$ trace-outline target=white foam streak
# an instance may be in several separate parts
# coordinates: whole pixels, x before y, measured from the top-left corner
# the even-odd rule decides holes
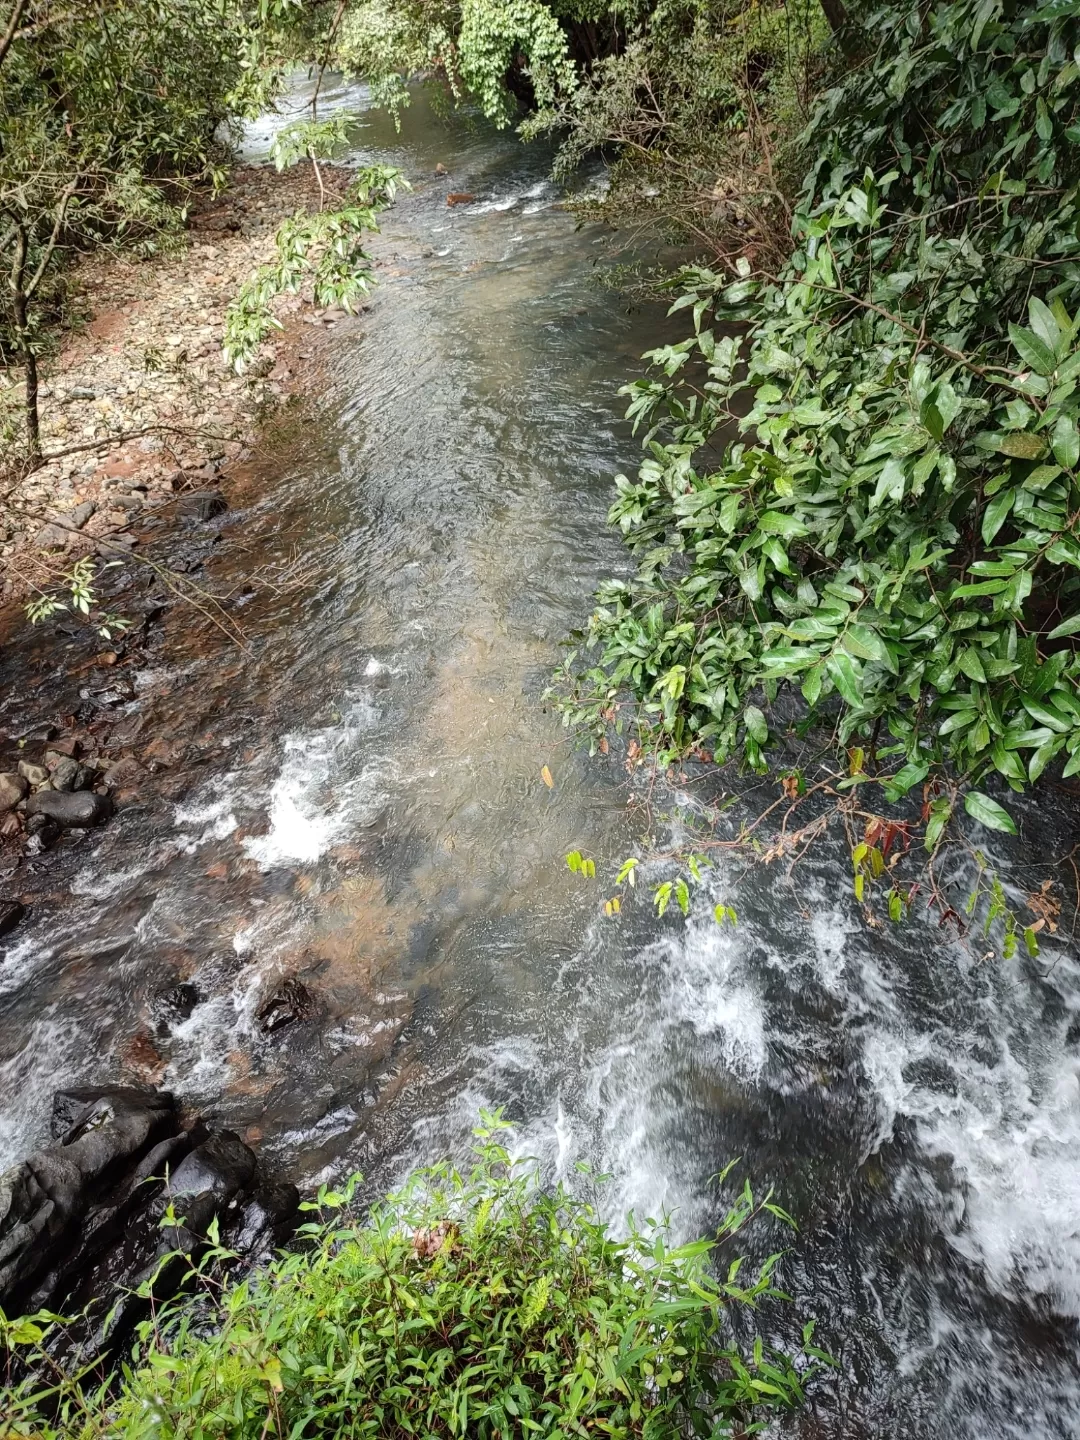
[[[387,801],[383,784],[392,764],[389,760],[370,761],[357,776],[348,777],[348,765],[361,733],[373,727],[379,716],[372,700],[365,694],[356,699],[342,722],[322,731],[286,736],[281,769],[269,792],[267,833],[244,840],[245,853],[265,870],[288,864],[314,865],[337,841],[375,819]],[[387,668],[372,658],[365,672],[370,679],[382,676]]]

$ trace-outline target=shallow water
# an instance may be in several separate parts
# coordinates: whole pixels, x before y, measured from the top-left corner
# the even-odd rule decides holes
[[[783,1278],[843,1368],[785,1433],[836,1437],[1065,1437],[1080,1434],[1080,1049],[1080,974],[1074,952],[1052,944],[1037,961],[984,959],[929,922],[875,932],[856,913],[846,856],[826,844],[792,875],[723,860],[690,912],[656,921],[641,892],[611,921],[599,909],[617,864],[637,846],[644,822],[619,757],[590,760],[575,750],[541,700],[564,633],[584,618],[596,580],[627,565],[604,521],[612,474],[636,460],[617,390],[664,325],[591,281],[604,237],[558,209],[545,155],[460,118],[445,124],[418,102],[397,133],[385,119],[366,115],[355,136],[361,154],[401,164],[417,186],[387,218],[377,251],[382,282],[367,313],[335,330],[315,424],[285,440],[249,484],[247,508],[225,517],[227,545],[210,572],[245,632],[243,650],[189,613],[171,615],[161,666],[138,677],[147,734],[188,738],[171,805],[132,810],[74,853],[65,885],[11,940],[0,970],[0,1164],[42,1138],[53,1087],[157,1069],[163,1085],[258,1143],[268,1164],[306,1185],[359,1168],[381,1186],[418,1161],[465,1148],[479,1106],[502,1103],[550,1174],[570,1174],[578,1157],[613,1173],[602,1200],[612,1217],[672,1210],[680,1234],[706,1230],[725,1206],[709,1179],[734,1154],[757,1185],[773,1184],[801,1224]],[[1016,887],[1032,887],[1071,843],[1068,803],[1051,795],[1021,813],[1025,850],[999,857]],[[320,1006],[315,1019],[265,1036],[256,1014],[285,974],[300,974]],[[181,977],[203,997],[188,1020],[159,1028],[153,997]],[[563,858],[573,848],[595,857],[600,881],[570,875]],[[737,905],[739,927],[718,929],[711,916],[717,898]],[[475,204],[447,209],[446,190],[475,192]],[[27,708],[10,684],[4,720]],[[679,808],[673,791],[652,796],[656,811]]]

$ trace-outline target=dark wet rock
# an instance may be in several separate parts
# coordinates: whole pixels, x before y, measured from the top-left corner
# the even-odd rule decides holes
[[[190,1152],[172,1176],[170,1190],[173,1200],[183,1197],[209,1197],[223,1203],[249,1185],[255,1175],[256,1163],[254,1153],[233,1132],[222,1130],[214,1133],[203,1143]],[[188,1206],[183,1213],[188,1214]]]
[[[166,1027],[171,1023],[188,1019],[201,998],[197,988],[192,982],[181,982],[156,994],[152,1003],[152,1011]]]
[[[270,999],[257,1013],[263,1032],[269,1034],[295,1022],[311,1019],[317,1012],[317,1005],[309,990],[295,977],[287,978]]]
[[[192,1275],[186,1256],[195,1261],[205,1248],[211,1223],[218,1220],[223,1240],[243,1257],[260,1258],[282,1243],[295,1224],[299,1197],[292,1185],[272,1186],[260,1181],[254,1152],[232,1131],[212,1131],[200,1120],[184,1130],[171,1096],[146,1087],[71,1088],[55,1094],[51,1129],[55,1142],[0,1176],[0,1305],[18,1313],[45,1307],[81,1317],[56,1342],[56,1359],[93,1359],[106,1345],[105,1320],[110,1315],[107,1345],[120,1349],[149,1312],[150,1301],[135,1292],[152,1277],[154,1300],[160,1303],[174,1294]],[[165,1224],[170,1205],[183,1222]]]
[[[241,1205],[237,1218],[232,1223],[227,1237],[230,1247],[246,1257],[256,1259],[267,1257],[284,1242],[295,1227],[300,1198],[297,1188],[290,1184],[259,1188]]]
[[[29,781],[23,776],[14,772],[0,773],[0,814],[12,809],[25,797],[29,790]]]
[[[100,825],[112,816],[114,808],[111,798],[88,791],[64,792],[52,790],[38,792],[27,802],[27,812],[32,815],[44,815],[64,828],[77,827],[85,828]]]
[[[49,780],[49,774],[45,767],[26,761],[19,761],[18,766],[18,774],[24,778],[32,786],[39,786]]]
[[[27,914],[27,907],[20,902],[0,900],[0,938],[13,932]]]
[[[175,1101],[170,1093],[158,1091],[151,1087],[129,1086],[95,1086],[91,1087],[71,1087],[53,1092],[50,1122],[50,1133],[53,1139],[65,1142],[86,1122],[101,1118],[103,1105],[140,1106],[172,1112]]]
[[[225,512],[228,508],[228,503],[219,490],[202,490],[181,495],[176,502],[177,512],[180,516],[202,522],[208,521]]]
[[[60,837],[61,828],[54,820],[43,814],[35,814],[28,817],[26,824],[27,837],[26,848],[31,855],[40,855],[52,847]]]
[[[59,792],[70,792],[83,790],[87,787],[91,778],[89,772],[75,760],[69,757],[59,757],[52,769],[51,778],[53,789]]]
[[[0,1175],[0,1304],[10,1312],[36,1276],[47,1267],[55,1246],[64,1241],[88,1208],[95,1186],[105,1181],[120,1163],[141,1151],[173,1113],[171,1096],[131,1096],[130,1092],[105,1091],[85,1106],[59,1145],[40,1150]]]

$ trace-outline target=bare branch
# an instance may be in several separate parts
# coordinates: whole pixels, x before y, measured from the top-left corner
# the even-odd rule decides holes
[[[15,0],[9,21],[4,33],[0,40],[0,65],[2,65],[15,38],[22,16],[25,11],[28,0]]]

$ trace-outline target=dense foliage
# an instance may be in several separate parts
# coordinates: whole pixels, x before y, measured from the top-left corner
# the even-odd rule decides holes
[[[346,11],[334,49],[338,62],[369,79],[377,102],[396,108],[408,103],[407,82],[422,75],[445,82],[455,99],[470,98],[496,125],[505,126],[518,109],[509,80],[519,71],[538,102],[552,105],[558,95],[573,88],[576,73],[554,8],[540,0],[464,0],[459,5],[439,0],[353,0]]]
[[[1080,655],[1080,470],[1080,267],[1080,77],[1076,57],[1080,6],[1072,1],[944,0],[919,8],[887,3],[855,11],[857,56],[823,98],[806,140],[812,159],[793,224],[794,254],[777,274],[740,260],[739,276],[688,270],[675,305],[694,319],[688,339],[652,353],[653,374],[630,387],[632,417],[647,428],[647,457],[635,481],[621,476],[612,515],[641,559],[635,579],[605,585],[586,640],[600,648],[599,665],[581,676],[569,715],[602,726],[625,688],[643,704],[661,749],[676,754],[703,743],[721,759],[739,751],[760,770],[771,738],[765,707],[796,686],[811,718],[834,724],[840,744],[865,739],[886,762],[888,797],[895,801],[943,764],[973,785],[992,772],[1020,790],[1058,760],[1068,776],[1080,771]],[[990,827],[1012,829],[1007,813],[976,790],[967,809]],[[927,846],[937,842],[954,800],[924,801]]]
[[[271,100],[289,65],[301,58],[326,57],[341,8],[325,0],[90,0],[73,6],[65,0],[10,0],[0,11],[0,261],[7,277],[0,302],[0,361],[22,365],[26,377],[24,417],[4,416],[5,463],[40,460],[38,360],[55,342],[66,313],[65,282],[72,258],[95,248],[124,246],[146,253],[177,240],[197,191],[224,184],[231,155],[232,125]],[[322,294],[351,292],[343,275],[350,263],[363,264],[357,237],[374,213],[372,200],[356,194],[342,209],[336,229],[329,217],[297,217],[290,233],[282,237],[278,289],[288,288],[300,270]],[[261,303],[273,289],[275,276],[267,271],[246,288],[226,354],[232,360],[250,355],[249,338],[272,325]],[[315,155],[309,137],[287,163]]]
[[[623,1240],[612,1239],[591,1208],[561,1187],[552,1194],[537,1189],[530,1165],[512,1161],[487,1116],[473,1169],[464,1177],[447,1163],[419,1173],[362,1223],[309,1224],[304,1250],[282,1256],[264,1271],[177,1303],[147,1326],[118,1386],[65,1383],[45,1397],[32,1379],[0,1392],[3,1435],[77,1440],[108,1436],[225,1440],[229,1437],[492,1437],[509,1434],[719,1437],[800,1400],[808,1370],[825,1358],[810,1345],[807,1326],[801,1370],[756,1342],[742,1352],[732,1341],[727,1312],[775,1295],[772,1256],[755,1279],[739,1283],[737,1263],[720,1283],[706,1269],[713,1242],[670,1248],[663,1227],[652,1223]],[[48,1339],[38,1318],[0,1322],[0,1340],[25,1357],[40,1353]],[[784,1216],[767,1198],[757,1206],[746,1188],[720,1230],[727,1239],[763,1208]],[[320,1193],[322,1207],[341,1206],[349,1196]]]
[[[556,172],[574,188],[576,167],[598,152],[608,157],[607,186],[599,199],[584,190],[577,208],[635,234],[645,225],[716,259],[743,253],[778,261],[786,257],[790,216],[789,200],[797,149],[791,142],[805,124],[821,68],[821,54],[828,27],[818,0],[797,0],[787,4],[747,5],[741,0],[712,0],[708,3],[663,4],[618,11],[623,30],[618,43],[581,70],[576,85],[523,122],[526,135],[549,131],[560,140]]]

